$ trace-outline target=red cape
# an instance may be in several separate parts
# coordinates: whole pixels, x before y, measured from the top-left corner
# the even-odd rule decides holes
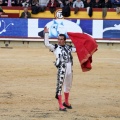
[[[92,37],[87,34],[83,33],[75,33],[69,32],[67,33],[70,39],[71,39],[73,43],[76,48],[77,55],[81,65],[82,71],[84,72],[88,71],[92,69],[91,62],[92,64],[92,56],[95,51],[96,51],[98,46],[96,42]]]

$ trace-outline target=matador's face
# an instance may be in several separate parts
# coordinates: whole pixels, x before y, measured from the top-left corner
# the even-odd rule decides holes
[[[58,44],[62,46],[64,46],[66,42],[64,39],[64,36],[58,36]]]

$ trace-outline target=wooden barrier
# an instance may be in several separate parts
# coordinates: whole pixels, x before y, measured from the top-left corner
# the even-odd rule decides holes
[[[65,17],[68,18],[73,18],[86,19],[120,19],[120,14],[117,14],[115,9],[113,8],[108,8],[106,17],[104,18],[102,16],[102,12],[103,14],[102,8],[93,8],[93,16],[91,17],[90,18],[87,12],[87,9],[85,8],[80,8],[78,13],[76,14],[74,14],[74,9],[71,9],[71,16],[69,17]],[[14,18],[18,18],[23,11],[23,7],[18,7],[20,6],[14,7],[12,7],[2,6],[3,9],[6,14],[8,14],[8,17]],[[38,13],[39,14],[33,14],[31,15],[33,19],[34,18],[56,18],[56,15],[59,10],[61,10],[61,8],[57,8],[55,13],[54,14],[50,13],[49,9],[47,7],[46,11]],[[29,12],[31,12],[31,8],[30,7],[28,8]]]
[[[2,15],[1,14],[1,18],[19,18],[19,13],[6,13]]]

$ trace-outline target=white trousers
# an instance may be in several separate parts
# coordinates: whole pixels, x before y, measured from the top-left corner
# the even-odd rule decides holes
[[[64,86],[64,92],[68,93],[68,91],[69,93],[72,86],[72,64],[70,63],[61,63],[60,67],[58,68],[57,83],[56,93],[56,97],[57,99],[59,94],[60,96],[62,93],[62,89]]]
[[[72,76],[73,78],[72,73],[72,67],[71,63],[67,63],[66,66],[66,70],[64,82],[63,85],[64,83],[64,92],[68,92],[66,93],[70,92],[70,90],[72,86]]]

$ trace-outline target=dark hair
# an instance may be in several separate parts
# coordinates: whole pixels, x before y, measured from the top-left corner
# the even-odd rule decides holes
[[[64,38],[65,41],[66,39],[66,35],[64,34],[59,34],[59,36],[63,36]]]

